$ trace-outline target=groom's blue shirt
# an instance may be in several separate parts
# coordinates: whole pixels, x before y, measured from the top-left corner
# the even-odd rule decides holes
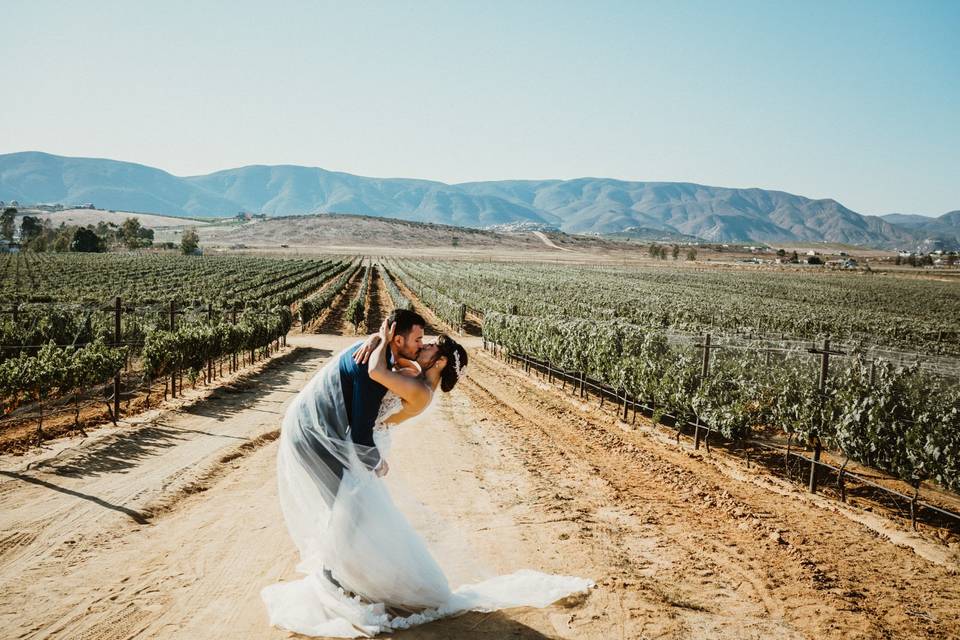
[[[360,459],[371,468],[378,464],[380,457],[373,440],[373,430],[382,400],[387,390],[384,386],[370,379],[367,364],[359,364],[354,361],[353,356],[363,343],[361,343],[344,351],[339,358],[339,372],[344,402],[350,427],[350,437],[355,444],[369,448],[360,452]],[[392,353],[388,350],[388,366],[392,361]]]

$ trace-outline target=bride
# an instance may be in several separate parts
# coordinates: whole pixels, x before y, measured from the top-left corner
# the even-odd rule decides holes
[[[374,470],[363,463],[370,451],[350,441],[336,357],[296,396],[283,421],[277,463],[280,502],[289,531],[301,554],[297,570],[305,575],[302,579],[267,586],[261,591],[272,625],[307,635],[350,638],[369,637],[469,611],[487,611],[520,606],[542,607],[573,594],[585,593],[594,583],[582,578],[556,576],[526,570],[451,589],[445,575],[424,542],[393,501],[382,478],[387,469],[385,461]],[[374,435],[380,457],[387,455],[390,429],[428,408],[437,387],[448,393],[465,373],[468,355],[462,346],[444,334],[433,344],[424,345],[414,361],[398,358],[391,369],[388,363],[393,330],[384,323],[378,335],[365,344],[351,347],[358,362],[369,354],[369,378],[387,388],[376,422]]]

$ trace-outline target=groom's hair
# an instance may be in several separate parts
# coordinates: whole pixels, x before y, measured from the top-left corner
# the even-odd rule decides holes
[[[414,326],[426,327],[426,322],[421,315],[411,310],[410,309],[396,309],[388,316],[387,321],[388,326],[396,322],[395,335],[401,335],[405,337],[408,335]]]

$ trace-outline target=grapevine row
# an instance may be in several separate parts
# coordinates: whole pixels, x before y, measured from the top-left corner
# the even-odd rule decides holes
[[[562,369],[581,372],[645,402],[659,413],[673,415],[682,424],[698,419],[731,440],[739,440],[775,426],[801,442],[818,441],[863,464],[884,470],[916,486],[928,478],[951,490],[960,491],[960,388],[938,377],[927,375],[916,365],[897,367],[889,363],[871,363],[853,353],[832,372],[823,395],[816,389],[816,364],[796,353],[779,357],[775,367],[768,364],[766,355],[752,350],[720,351],[707,378],[701,379],[701,358],[694,346],[671,345],[662,331],[644,329],[621,321],[534,318],[491,312],[484,317],[484,337],[511,351],[543,359]]]

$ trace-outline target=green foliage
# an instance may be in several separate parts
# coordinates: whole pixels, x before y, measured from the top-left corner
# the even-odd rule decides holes
[[[145,373],[152,379],[182,369],[196,374],[201,371],[208,361],[242,351],[250,351],[264,346],[288,332],[292,324],[292,316],[287,308],[281,307],[266,313],[251,310],[245,311],[236,324],[224,323],[209,325],[194,323],[178,328],[174,331],[156,330],[147,335],[141,356]]]
[[[344,289],[359,267],[356,263],[340,263],[335,270],[331,270],[328,276],[334,276],[337,272],[341,273],[340,277],[334,282],[319,292],[301,301],[298,308],[299,321],[305,326],[331,305],[335,297]]]
[[[35,354],[21,353],[18,357],[8,359],[0,364],[0,413],[5,415],[14,409],[24,400],[41,400],[52,394],[63,395],[73,391],[109,381],[124,365],[126,357],[126,348],[109,347],[100,339],[81,348],[61,347],[52,342],[41,347]]]
[[[449,296],[442,292],[436,284],[429,283],[413,275],[397,262],[390,262],[390,271],[419,297],[421,301],[425,304],[445,322],[456,329],[462,327],[465,321],[466,313],[466,307],[464,303]]]
[[[754,332],[791,339],[818,339],[827,334],[840,341],[862,341],[877,345],[936,354],[960,355],[960,329],[954,319],[960,316],[960,300],[953,282],[864,279],[847,273],[812,273],[793,271],[694,270],[666,265],[627,267],[404,260],[390,263],[391,273],[405,281],[416,294],[420,293],[414,282],[427,286],[423,301],[433,308],[426,296],[433,296],[435,304],[453,313],[460,302],[477,309],[524,315],[570,318],[623,319],[646,330],[658,328],[675,332],[716,334]]]
[[[567,370],[582,371],[616,389],[625,388],[629,394],[686,423],[698,418],[728,439],[748,438],[755,430],[773,425],[804,443],[819,438],[826,446],[836,447],[851,458],[914,483],[930,478],[950,489],[960,490],[960,388],[923,372],[917,366],[897,368],[887,363],[875,366],[874,385],[870,385],[869,366],[859,359],[833,364],[825,394],[818,392],[816,359],[801,353],[783,355],[775,367],[768,367],[762,354],[746,350],[716,355],[707,378],[700,380],[700,355],[693,347],[669,345],[663,335],[618,321],[591,321],[564,319],[533,318],[490,312],[484,318],[484,336],[514,352],[527,354]]]

